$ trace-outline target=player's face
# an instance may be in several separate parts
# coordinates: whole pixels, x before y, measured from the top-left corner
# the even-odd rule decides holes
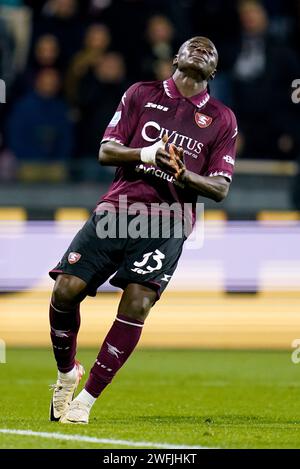
[[[174,62],[178,67],[179,70],[188,73],[194,74],[199,74],[201,79],[206,80],[213,77],[216,70],[218,59],[218,53],[213,43],[207,37],[194,37],[183,44],[180,48],[177,56],[175,57]]]

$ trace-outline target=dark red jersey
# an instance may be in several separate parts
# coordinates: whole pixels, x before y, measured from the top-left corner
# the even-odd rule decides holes
[[[221,175],[231,180],[234,168],[236,149],[237,123],[234,113],[221,102],[211,97],[206,90],[190,98],[183,97],[176,86],[174,80],[171,78],[164,81],[140,82],[133,85],[125,92],[117,109],[103,136],[102,142],[113,141],[128,147],[139,148],[151,145],[160,139],[166,134],[169,138],[168,142],[183,148],[184,152],[184,159],[187,169],[203,176],[210,176]],[[117,168],[114,179],[107,193],[102,197],[101,201],[105,201],[118,205],[120,195],[126,195],[129,203],[142,202],[148,206],[152,203],[164,203],[183,202],[195,203],[197,199],[196,193],[179,185],[172,175],[165,172],[158,167],[140,162],[136,164]]]

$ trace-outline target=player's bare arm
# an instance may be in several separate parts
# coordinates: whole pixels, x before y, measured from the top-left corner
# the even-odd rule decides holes
[[[216,202],[220,202],[225,199],[229,191],[230,183],[227,179],[222,176],[216,176],[208,177],[197,175],[197,174],[187,170],[184,174],[184,177],[181,179],[185,186],[196,191],[198,195],[214,200]]]
[[[220,175],[208,177],[199,175],[186,169],[183,160],[183,149],[170,144],[170,156],[176,165],[178,169],[174,175],[177,180],[183,183],[185,187],[196,191],[198,195],[211,199],[217,202],[220,202],[225,199],[229,191],[230,181],[224,177]]]
[[[140,149],[136,148],[132,148],[124,146],[116,142],[108,141],[101,144],[99,152],[99,161],[101,165],[106,166],[116,166],[129,164],[136,163],[140,160]]]

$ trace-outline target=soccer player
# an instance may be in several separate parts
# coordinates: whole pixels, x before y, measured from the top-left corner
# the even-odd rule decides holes
[[[152,203],[165,205],[192,203],[194,216],[195,205],[198,195],[217,201],[223,200],[228,193],[234,167],[237,126],[233,112],[223,104],[210,96],[207,86],[210,79],[214,78],[218,60],[218,53],[213,43],[206,37],[195,37],[183,43],[174,59],[175,70],[173,76],[164,81],[140,82],[131,86],[124,95],[102,139],[99,154],[99,163],[117,167],[114,180],[109,190],[100,200],[93,214],[76,236],[60,262],[49,274],[56,280],[51,300],[50,311],[51,338],[58,369],[58,375],[51,402],[50,419],[66,423],[88,423],[91,407],[136,347],[142,332],[145,320],[152,306],[159,298],[175,271],[186,236],[176,237],[174,233],[176,216],[172,218],[170,237],[161,236],[130,238],[115,236],[102,237],[98,229],[100,221],[116,208],[117,218],[128,214],[127,224],[131,223],[130,204],[139,202],[148,208]],[[84,388],[73,401],[73,396],[83,372],[83,367],[75,360],[77,335],[80,325],[80,304],[87,295],[94,296],[98,287],[113,274],[110,283],[124,289],[118,308],[117,316],[101,347]]]

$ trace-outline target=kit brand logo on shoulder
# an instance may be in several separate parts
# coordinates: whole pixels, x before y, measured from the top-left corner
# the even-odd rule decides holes
[[[224,157],[223,155],[223,158],[227,163],[233,165],[234,167],[235,162],[234,158],[229,155],[225,155]]]
[[[154,108],[159,110],[166,111],[164,112],[168,111],[169,108],[161,105],[150,102],[149,102],[144,106],[147,108]]]
[[[211,117],[199,112],[196,112],[195,115],[195,121],[197,125],[201,128],[205,128],[209,126],[212,122],[212,117]]]
[[[81,257],[81,254],[80,254],[76,252],[70,252],[68,256],[68,262],[71,264],[73,264],[79,261]]]

